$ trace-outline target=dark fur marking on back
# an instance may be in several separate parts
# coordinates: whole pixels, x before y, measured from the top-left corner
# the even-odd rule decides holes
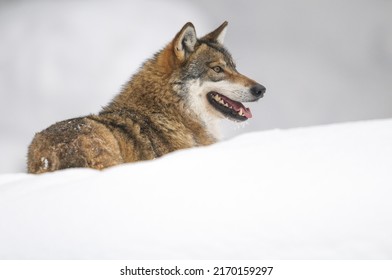
[[[168,139],[163,136],[163,132],[157,127],[153,123],[150,119],[142,115],[138,112],[128,109],[124,109],[119,111],[107,111],[101,112],[99,116],[103,117],[98,119],[102,120],[102,118],[106,119],[112,115],[116,115],[121,117],[125,117],[126,119],[130,120],[139,125],[141,133],[147,137],[151,145],[151,147],[155,155],[155,157],[159,157],[168,152],[166,150],[170,151],[174,150]],[[134,136],[131,131],[127,128],[125,124],[121,131],[126,132],[127,135],[131,135],[135,141]],[[119,124],[114,120],[110,120],[110,123],[107,125],[111,125],[115,127],[119,127]],[[165,151],[160,148],[159,142],[162,142],[165,146]]]
[[[120,124],[115,120],[108,118],[103,119],[96,116],[87,116],[86,118],[90,119],[99,123],[103,125],[111,131],[118,130],[124,135],[134,144],[135,148],[137,148],[139,152],[142,156],[145,156],[145,154],[141,152],[144,149],[138,149],[140,146],[138,142],[139,141],[136,141],[134,133],[130,130],[126,124]]]

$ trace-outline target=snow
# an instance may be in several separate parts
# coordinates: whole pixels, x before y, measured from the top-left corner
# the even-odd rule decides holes
[[[212,146],[179,151],[152,161],[123,165],[100,171],[85,169],[72,169],[40,175],[17,173],[0,175],[0,259],[388,259],[392,258],[392,171],[392,119],[304,128],[249,133]]]

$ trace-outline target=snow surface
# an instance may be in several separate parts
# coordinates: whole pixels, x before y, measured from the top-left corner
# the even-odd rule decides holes
[[[13,174],[0,175],[0,258],[5,259],[386,259],[392,259],[392,119],[286,130],[274,130],[243,135],[215,145],[176,152],[153,161],[122,165],[101,172],[87,169],[71,169],[43,175]]]

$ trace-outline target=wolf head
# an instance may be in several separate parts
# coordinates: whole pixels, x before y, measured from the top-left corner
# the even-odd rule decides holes
[[[264,95],[266,88],[260,84],[238,72],[235,64],[229,52],[223,45],[225,35],[228,23],[226,21],[212,32],[199,39],[197,38],[195,29],[192,23],[186,23],[174,38],[168,48],[173,56],[173,62],[175,70],[172,76],[172,82],[176,92],[186,99],[188,107],[206,122],[224,118],[236,121],[244,121],[252,117],[250,109],[244,106],[241,102],[251,102],[256,101]]]

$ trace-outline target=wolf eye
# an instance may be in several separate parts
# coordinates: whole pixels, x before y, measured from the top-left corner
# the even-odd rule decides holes
[[[213,69],[216,73],[220,73],[224,71],[223,70],[220,66],[217,66],[213,67]]]

